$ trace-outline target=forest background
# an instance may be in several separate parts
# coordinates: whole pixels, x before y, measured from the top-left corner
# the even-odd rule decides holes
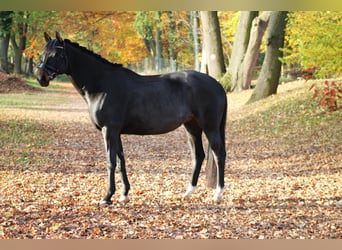
[[[270,32],[271,12],[243,11],[111,11],[102,12],[89,11],[0,11],[0,64],[1,70],[9,73],[33,75],[35,67],[40,61],[44,45],[43,32],[47,31],[51,33],[59,31],[63,37],[79,43],[110,61],[123,64],[128,67],[143,74],[160,73],[179,70],[190,69],[207,72],[219,80],[225,86],[226,90],[239,91],[253,86],[253,81],[259,76],[267,47],[271,38],[267,38],[267,32]],[[283,12],[284,25],[283,44],[278,45],[280,54],[275,56],[281,61],[281,75],[275,80],[276,84],[305,76],[309,73],[310,77],[328,78],[340,76],[342,67],[342,45],[341,41],[342,33],[342,16],[340,11],[295,11],[291,12]],[[250,72],[248,83],[240,86],[235,86],[238,80],[234,77],[234,67]],[[211,61],[221,64],[218,73],[211,73],[210,67]],[[252,52],[254,58],[246,70],[241,66]],[[253,42],[253,32],[257,34],[259,41]],[[216,37],[218,41],[205,41],[207,35],[208,39]],[[210,51],[210,43],[214,43],[215,52]]]
[[[117,11],[113,12],[47,11],[0,11],[0,18],[0,194],[0,239],[17,238],[51,238],[170,239],[236,238],[275,239],[342,239],[341,210],[342,206],[341,179],[342,146],[341,117],[342,19],[341,12],[331,11],[199,11]],[[124,204],[116,202],[106,208],[98,206],[106,185],[106,161],[101,133],[90,125],[87,105],[64,76],[60,76],[49,88],[40,88],[33,77],[36,66],[41,62],[46,30],[53,37],[56,30],[64,37],[99,54],[111,62],[120,63],[142,74],[153,74],[186,69],[203,71],[218,79],[228,92],[228,114],[226,131],[227,151],[226,189],[223,201],[219,205],[211,202],[212,193],[200,177],[198,188],[192,199],[185,200],[181,198],[191,170],[186,137],[183,128],[161,136],[123,136],[129,178],[132,185],[131,202]],[[266,94],[272,96],[245,106]]]

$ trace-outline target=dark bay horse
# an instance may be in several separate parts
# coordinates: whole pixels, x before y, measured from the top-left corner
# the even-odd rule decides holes
[[[193,171],[191,181],[184,196],[188,197],[195,190],[202,163],[205,157],[202,142],[202,131],[207,136],[214,163],[217,168],[217,186],[214,196],[214,200],[221,200],[224,184],[224,170],[226,154],[225,145],[225,129],[227,106],[227,100],[225,92],[219,83],[208,75],[193,71],[187,71],[151,76],[141,76],[118,64],[113,64],[96,54],[79,45],[61,37],[56,31],[56,38],[52,39],[48,34],[44,33],[46,44],[42,63],[38,66],[37,79],[41,86],[48,86],[50,81],[60,74],[68,75],[74,86],[87,102],[91,121],[103,134],[108,161],[108,190],[102,202],[106,204],[111,204],[111,198],[115,191],[115,180],[116,156],[120,159],[120,168],[123,185],[123,190],[120,201],[128,201],[128,194],[130,187],[126,172],[123,149],[120,134],[137,134],[141,135],[166,133],[184,124],[187,132],[191,151]]]

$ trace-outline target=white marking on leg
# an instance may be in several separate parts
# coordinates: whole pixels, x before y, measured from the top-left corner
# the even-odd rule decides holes
[[[125,203],[129,202],[128,194],[126,197],[123,193],[120,197],[119,202],[121,203]]]
[[[222,197],[222,194],[224,190],[224,188],[222,188],[219,186],[217,186],[214,196],[214,198],[213,198],[215,202],[221,201]]]
[[[196,186],[192,186],[190,183],[184,195],[184,199],[185,198],[189,197],[195,190],[196,188]]]

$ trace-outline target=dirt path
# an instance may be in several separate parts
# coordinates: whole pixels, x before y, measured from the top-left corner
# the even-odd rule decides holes
[[[268,109],[267,103],[271,104],[289,96],[300,96],[304,92],[299,83],[280,87],[279,95],[262,102],[247,106],[243,105],[250,95],[250,91],[228,95],[229,105],[227,129],[227,144],[228,158],[225,176],[226,187],[222,203],[218,204],[211,203],[212,191],[205,187],[205,173],[201,172],[197,190],[189,201],[180,199],[189,181],[191,171],[189,150],[184,129],[180,128],[168,134],[153,136],[122,136],[129,179],[131,183],[130,202],[126,204],[117,203],[121,189],[121,180],[117,171],[117,191],[114,197],[114,204],[108,207],[99,207],[98,202],[105,194],[107,176],[102,134],[90,124],[86,104],[70,83],[62,83],[63,89],[41,93],[50,98],[58,96],[65,99],[62,105],[46,105],[37,110],[17,109],[5,109],[6,114],[1,114],[2,119],[9,117],[28,118],[41,124],[41,128],[55,136],[50,144],[36,152],[38,156],[46,160],[33,164],[14,164],[0,167],[0,238],[110,238],[114,239],[131,238],[170,238],[174,239],[193,238],[283,238],[342,238],[341,202],[342,198],[342,159],[337,142],[330,138],[335,133],[327,124],[321,132],[308,130],[310,136],[300,137],[298,131],[291,131],[293,124],[289,124],[288,134],[271,137],[265,128],[263,113],[254,119],[245,120],[252,114]],[[282,122],[280,118],[266,122],[275,123]]]

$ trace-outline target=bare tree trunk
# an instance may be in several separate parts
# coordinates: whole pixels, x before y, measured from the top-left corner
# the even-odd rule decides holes
[[[252,95],[247,103],[251,103],[257,101],[273,94],[276,94],[280,76],[281,68],[281,63],[279,59],[282,57],[282,51],[279,49],[283,48],[284,42],[285,30],[287,19],[286,21],[288,11],[275,11],[271,13],[270,19],[269,30],[267,36],[267,48],[265,58],[262,67],[260,75],[258,79],[256,87],[253,92]]]
[[[202,56],[201,63],[200,72],[207,74],[208,74],[208,69],[207,54],[205,46],[205,41],[203,41],[202,48]]]
[[[18,31],[19,43],[17,43],[16,38],[16,34],[14,33],[10,36],[12,47],[13,45],[14,53],[14,73],[21,74],[22,72],[22,56],[23,52],[26,47],[26,38],[28,27],[28,23],[27,23],[29,16],[29,14],[24,12],[20,12],[21,17],[22,15],[23,21],[19,22],[17,27]]]
[[[203,29],[203,37],[205,48],[209,74],[210,75],[215,78],[221,77],[225,71],[225,67],[223,53],[222,45],[220,28],[217,13],[217,11],[200,11]]]
[[[155,34],[156,53],[155,59],[156,61],[157,71],[161,71],[163,67],[163,50],[161,36],[161,31],[159,26],[160,24],[160,19],[161,15],[160,11],[156,11],[155,14],[156,36]]]
[[[10,34],[12,23],[12,19],[11,14],[12,16],[13,11],[0,11],[0,70],[5,71],[3,72],[9,73],[8,62],[8,51],[10,39]]]
[[[194,48],[195,66],[194,64],[196,72],[197,71],[200,71],[200,66],[199,57],[200,47],[199,28],[199,22],[198,11],[191,11],[191,17],[192,31],[194,43]]]
[[[237,85],[242,87],[242,89],[249,89],[251,85],[253,71],[257,61],[258,56],[260,51],[260,47],[262,40],[264,34],[268,24],[271,12],[266,10],[261,16],[255,17],[252,23],[252,29],[251,27],[250,37],[246,53],[241,66],[239,70],[239,76],[237,81]]]
[[[6,34],[8,35],[1,36],[0,39],[0,70],[5,71],[3,72],[9,73],[8,62],[8,51],[10,38],[10,34]]]
[[[167,11],[167,14],[169,22],[169,45],[170,63],[170,67],[171,71],[176,71],[178,66],[177,63],[176,41],[176,22],[174,14],[172,11]]]
[[[232,85],[230,90],[237,92],[241,91],[243,89],[241,85],[238,85],[239,71],[245,55],[250,37],[250,32],[252,24],[253,19],[258,15],[258,11],[242,11],[239,21],[237,31],[235,35],[230,63],[227,72],[230,76]]]

